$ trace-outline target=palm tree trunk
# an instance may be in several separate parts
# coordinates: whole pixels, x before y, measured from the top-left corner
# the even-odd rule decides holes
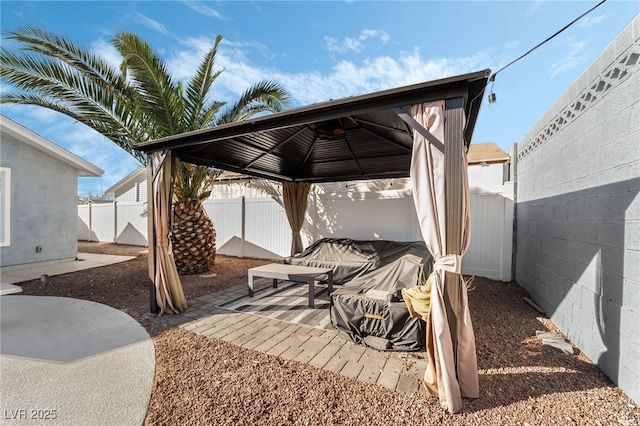
[[[172,237],[172,246],[177,269],[180,274],[184,275],[200,273],[208,271],[214,266],[216,251],[216,232],[212,222],[205,211],[200,201],[185,201],[181,202],[174,202],[174,217]]]

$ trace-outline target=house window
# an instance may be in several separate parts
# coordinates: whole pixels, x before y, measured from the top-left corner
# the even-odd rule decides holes
[[[10,211],[11,173],[11,169],[2,167],[0,167],[0,247],[9,246],[10,244]]]

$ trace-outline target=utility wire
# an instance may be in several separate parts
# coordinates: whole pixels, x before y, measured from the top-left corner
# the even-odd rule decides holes
[[[607,1],[603,0],[597,4],[566,25],[555,33],[516,59],[515,59],[492,74],[489,80],[491,82],[495,81],[496,75],[505,69],[528,55],[532,52],[552,39],[564,31],[572,25],[583,17],[591,12],[601,5]]]

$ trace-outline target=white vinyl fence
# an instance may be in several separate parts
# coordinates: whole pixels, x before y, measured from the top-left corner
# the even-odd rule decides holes
[[[348,192],[337,194],[311,194],[306,222],[302,230],[304,246],[324,237],[345,237],[363,240],[377,240],[413,241],[422,239],[412,197],[408,191],[386,191],[382,192]],[[291,233],[281,200],[269,198],[242,198],[206,200],[203,206],[213,221],[217,234],[217,253],[234,256],[277,259],[290,255]],[[471,245],[463,260],[463,273],[508,281],[511,277],[512,235],[513,202],[498,193],[471,193],[472,220],[471,227]],[[146,245],[147,228],[146,203],[115,202],[106,204],[79,205],[78,234],[80,240],[112,242],[121,244]]]

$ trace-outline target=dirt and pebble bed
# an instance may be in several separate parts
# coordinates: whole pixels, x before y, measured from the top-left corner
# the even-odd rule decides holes
[[[290,360],[286,360],[205,337],[177,328],[168,327],[148,319],[149,297],[146,250],[142,247],[80,242],[79,251],[136,256],[133,260],[108,266],[52,277],[47,289],[47,295],[82,298],[110,305],[127,313],[140,322],[153,337],[156,350],[156,376],[146,421],[148,425],[473,425],[640,425],[640,409],[616,387],[583,354],[568,355],[543,346],[535,336],[536,330],[558,331],[551,322],[522,300],[526,294],[518,285],[477,278],[472,282],[469,300],[476,338],[481,395],[479,399],[467,400],[463,413],[452,415],[444,413],[435,398],[422,395],[408,396]],[[181,277],[187,300],[236,285],[246,285],[247,270],[268,261],[218,256],[213,273]],[[39,281],[22,282],[23,294],[44,295],[44,289]]]

